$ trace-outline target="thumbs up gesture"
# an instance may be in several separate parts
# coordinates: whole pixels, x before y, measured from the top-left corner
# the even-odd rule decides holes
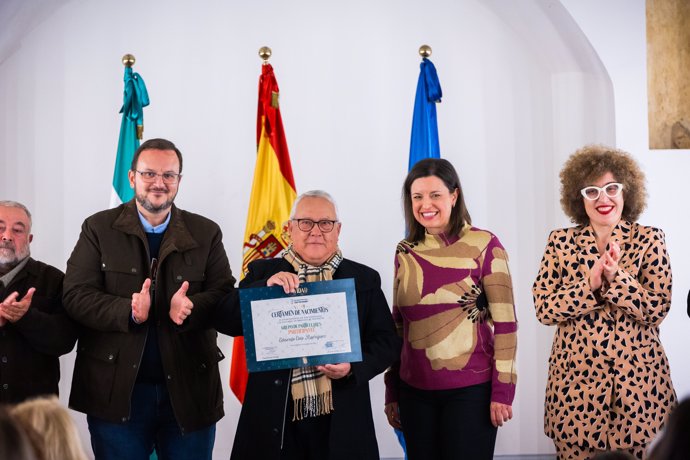
[[[140,292],[132,294],[132,319],[138,324],[145,322],[148,318],[150,307],[151,299],[149,291],[151,284],[151,279],[147,278],[143,284]]]
[[[178,325],[182,325],[186,318],[191,315],[194,306],[190,299],[186,296],[189,285],[189,281],[184,281],[181,286],[171,299],[169,315],[173,322]]]

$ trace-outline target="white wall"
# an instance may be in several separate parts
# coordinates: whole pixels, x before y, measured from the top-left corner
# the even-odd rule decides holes
[[[552,330],[534,320],[530,291],[549,229],[568,224],[558,205],[557,173],[568,154],[586,142],[616,143],[638,157],[648,172],[650,208],[641,221],[665,228],[677,281],[671,319],[662,328],[678,393],[690,394],[690,382],[680,354],[688,347],[684,304],[689,268],[681,256],[689,251],[681,235],[687,219],[679,208],[681,171],[687,171],[687,152],[647,151],[644,0],[563,0],[567,10],[557,0],[378,1],[356,0],[340,4],[315,1],[246,3],[212,0],[208,2],[45,0],[42,20],[27,26],[12,46],[0,48],[0,106],[0,198],[23,201],[35,212],[33,255],[63,269],[85,217],[107,206],[119,124],[123,71],[119,57],[130,51],[149,89],[152,105],[145,110],[145,137],[170,137],[186,155],[178,206],[209,216],[220,223],[232,267],[238,267],[255,155],[256,88],[260,71],[259,46],[270,45],[281,94],[281,105],[298,191],[326,188],[338,199],[344,225],[340,244],[346,256],[371,266],[381,272],[384,292],[391,293],[393,250],[403,230],[399,191],[406,171],[412,109],[419,62],[417,48],[430,43],[445,97],[438,109],[442,155],[458,167],[475,225],[495,231],[510,253],[519,321],[519,379],[514,420],[499,431],[497,454],[544,453],[554,450],[542,431],[543,394]],[[372,402],[382,457],[400,456],[400,451],[382,413],[383,388],[380,376],[372,382]],[[215,457],[228,458],[240,406],[227,389],[225,418],[219,423]],[[73,355],[63,358],[62,400],[67,400]],[[230,354],[231,340],[223,336],[220,346]],[[221,376],[227,377],[229,360],[221,363]],[[84,430],[84,415],[74,414]]]

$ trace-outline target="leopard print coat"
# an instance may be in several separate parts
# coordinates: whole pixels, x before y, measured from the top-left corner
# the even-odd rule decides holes
[[[622,221],[613,230],[610,241],[617,241],[622,249],[618,273],[613,282],[595,294],[589,287],[589,271],[599,256],[593,229],[589,226],[561,229],[551,232],[533,290],[537,318],[543,325],[557,325],[551,352],[545,400],[545,434],[556,440],[599,449],[615,449],[648,444],[663,425],[676,400],[667,359],[659,339],[659,326],[671,307],[671,270],[662,230]]]

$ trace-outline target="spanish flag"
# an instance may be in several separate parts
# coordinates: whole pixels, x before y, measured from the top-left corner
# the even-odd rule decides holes
[[[279,254],[289,243],[287,232],[287,225],[291,209],[296,196],[296,189],[279,107],[279,88],[271,65],[264,62],[259,83],[257,122],[257,155],[244,239],[242,273],[246,275],[248,263],[259,258],[272,258]],[[230,387],[239,400],[243,402],[248,378],[243,337],[236,337],[233,342],[232,360],[230,374]]]

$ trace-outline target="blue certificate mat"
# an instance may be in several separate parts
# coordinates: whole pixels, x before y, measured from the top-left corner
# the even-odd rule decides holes
[[[361,361],[362,357],[354,279],[341,279],[300,284],[295,294],[286,294],[281,286],[240,289],[241,314],[245,341],[247,368],[251,372],[319,365]]]

